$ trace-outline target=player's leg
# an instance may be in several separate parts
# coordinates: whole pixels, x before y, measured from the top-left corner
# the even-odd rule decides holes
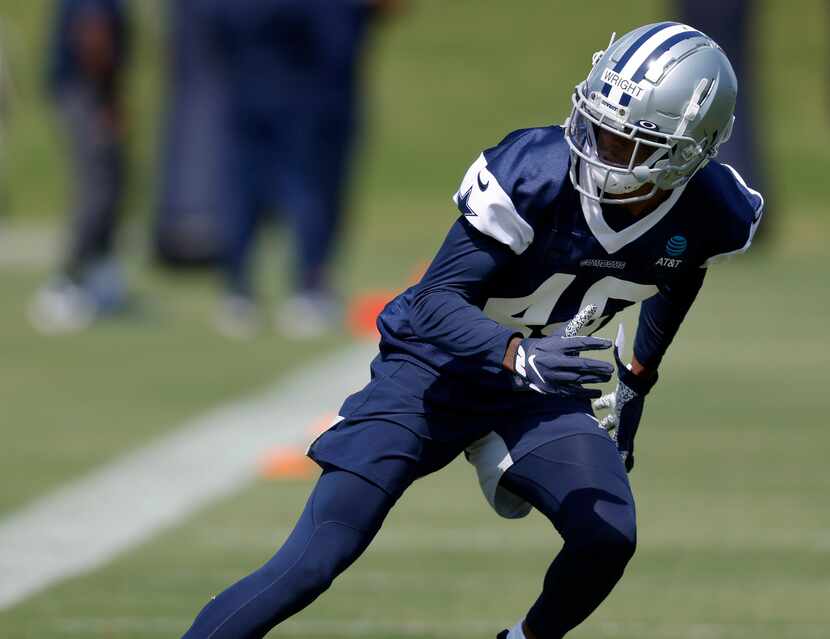
[[[123,142],[117,130],[107,122],[106,106],[99,105],[86,87],[72,86],[63,91],[58,105],[67,136],[73,185],[72,208],[66,235],[66,245],[57,274],[37,293],[29,310],[30,319],[38,330],[51,333],[77,330],[87,327],[99,315],[121,310],[126,302],[126,284],[114,253],[114,239],[123,192]]]
[[[297,294],[328,294],[328,272],[340,233],[344,211],[346,189],[360,108],[359,61],[369,16],[365,8],[353,3],[335,3],[325,13],[310,8],[309,20],[319,37],[314,41],[321,65],[309,80],[311,88],[308,101],[294,117],[288,135],[293,181],[290,208],[295,236],[296,267],[294,288]]]
[[[328,588],[334,578],[351,564],[365,549],[380,527],[384,518],[397,499],[417,477],[442,467],[460,451],[456,446],[433,446],[417,433],[426,427],[426,416],[414,411],[420,407],[400,391],[401,387],[389,377],[398,372],[397,382],[415,382],[412,376],[401,376],[401,363],[388,366],[376,361],[373,365],[373,379],[364,389],[347,398],[339,412],[344,417],[314,441],[308,453],[325,471],[318,482],[295,529],[283,546],[268,563],[221,594],[206,606],[195,621],[185,638],[245,639],[262,637],[271,628],[307,605]],[[402,414],[385,413],[389,406],[395,406]]]
[[[329,131],[325,124],[326,114],[319,108],[300,114],[292,120],[289,136],[290,159],[287,163],[284,187],[279,195],[290,225],[292,234],[293,268],[291,294],[284,299],[276,310],[275,320],[279,331],[291,338],[307,338],[323,334],[337,327],[342,320],[342,304],[332,287],[330,268],[340,227],[343,201],[334,183],[340,181],[341,175],[332,175],[330,151],[336,131]]]
[[[400,361],[386,362],[379,357],[372,363],[372,379],[366,387],[347,398],[339,412],[342,418],[312,443],[307,454],[326,470],[311,495],[301,519],[285,544],[265,566],[228,589],[204,608],[184,638],[244,639],[261,637],[272,627],[307,605],[328,588],[334,578],[354,561],[369,544],[397,499],[416,478],[441,469],[460,453],[467,439],[438,442],[429,438],[430,428],[440,428],[441,416],[426,414],[422,398],[406,390],[423,386],[426,374],[422,369]]]
[[[278,552],[262,567],[233,585],[209,602],[199,614],[184,639],[251,639],[263,637],[270,629],[308,605],[330,586],[335,577],[355,561],[371,542],[398,496],[387,492],[368,480],[348,471],[333,469],[324,472],[311,494],[304,510],[293,531]]]
[[[272,152],[275,142],[260,119],[246,116],[246,110],[235,100],[226,119],[229,128],[226,138],[227,154],[222,158],[224,183],[221,192],[221,202],[225,224],[223,266],[224,290],[214,322],[218,332],[233,338],[249,338],[259,331],[261,324],[255,289],[255,278],[252,274],[257,233],[262,225],[266,202],[262,187],[272,170]]]
[[[545,575],[542,593],[528,613],[525,621],[528,639],[558,639],[582,622],[606,597],[620,578],[635,549],[636,533],[634,501],[625,472],[613,442],[604,435],[583,433],[545,443],[520,459],[502,476],[501,485],[530,503],[550,520],[564,539],[564,545]]]
[[[233,123],[228,142],[229,151],[225,160],[226,179],[228,183],[223,202],[227,223],[227,235],[224,265],[226,294],[242,298],[253,299],[254,293],[250,269],[257,231],[262,221],[263,200],[262,195],[262,175],[265,171],[264,167],[268,161],[268,148],[272,141],[265,135],[257,136],[257,128],[254,123],[236,122],[244,117],[239,115],[229,120]]]
[[[122,150],[117,130],[105,121],[105,107],[99,106],[85,90],[77,90],[68,94],[61,103],[62,114],[69,135],[74,172],[75,192],[65,269],[66,275],[79,282],[84,278],[86,269],[92,261],[109,257],[112,251],[116,220],[123,190],[122,159]]]

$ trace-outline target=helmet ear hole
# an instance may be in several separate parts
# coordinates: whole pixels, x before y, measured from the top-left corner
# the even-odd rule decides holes
[[[715,86],[716,82],[713,78],[713,80],[709,82],[699,98],[698,103],[699,106],[702,106],[712,92],[712,90]]]

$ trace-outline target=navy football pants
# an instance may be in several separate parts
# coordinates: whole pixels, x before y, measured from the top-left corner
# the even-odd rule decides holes
[[[503,485],[527,500],[550,520],[565,540],[564,546],[546,573],[543,592],[527,615],[527,622],[539,639],[557,639],[581,622],[601,603],[622,575],[623,569],[634,552],[636,535],[633,498],[613,443],[606,437],[582,433],[550,442],[517,461],[502,478]],[[334,579],[360,556],[380,529],[383,520],[400,495],[390,495],[376,485],[348,471],[329,469],[320,477],[293,532],[271,560],[209,602],[197,617],[184,639],[250,639],[263,637],[270,629],[308,605],[329,587]],[[401,461],[402,473],[412,477],[411,461]]]

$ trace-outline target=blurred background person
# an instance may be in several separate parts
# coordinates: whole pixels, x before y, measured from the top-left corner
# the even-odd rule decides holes
[[[756,239],[762,239],[770,233],[770,203],[775,197],[770,192],[759,134],[757,106],[759,99],[757,80],[758,57],[756,53],[756,43],[752,35],[757,33],[756,24],[760,4],[749,0],[679,0],[677,5],[678,19],[699,29],[718,42],[732,62],[736,74],[740,81],[735,114],[736,118],[731,138],[720,149],[719,160],[735,168],[751,187],[764,193],[766,202],[765,211],[765,222]]]
[[[290,295],[275,313],[277,328],[289,337],[315,337],[340,325],[342,312],[330,278],[330,266],[343,221],[344,193],[360,111],[360,61],[367,30],[374,15],[394,3],[345,0],[243,0],[211,3],[209,20],[216,51],[222,62],[228,89],[229,105],[226,122],[229,139],[226,170],[225,208],[228,233],[224,266],[224,292],[216,327],[224,334],[237,337],[251,336],[262,323],[251,268],[255,238],[265,212],[274,207],[283,215],[292,233],[294,260]]]
[[[115,239],[124,192],[124,145],[123,80],[127,63],[129,30],[124,0],[58,0],[55,4],[55,18],[51,34],[48,85],[50,95],[58,109],[69,146],[73,196],[63,261],[58,272],[36,295],[30,308],[30,317],[35,327],[45,332],[59,332],[84,328],[98,317],[121,310],[126,302],[126,288],[123,274],[115,255]]]
[[[173,267],[198,267],[220,265],[225,252],[224,220],[220,204],[228,199],[221,192],[224,185],[221,162],[226,150],[226,107],[228,100],[228,89],[222,77],[219,62],[213,52],[204,0],[178,0],[164,5],[167,22],[167,46],[170,63],[166,70],[165,109],[161,148],[159,201],[153,226],[153,245],[156,258],[165,265]]]

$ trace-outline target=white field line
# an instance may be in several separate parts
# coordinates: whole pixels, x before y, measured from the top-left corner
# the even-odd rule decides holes
[[[377,346],[358,343],[282,379],[278,385],[262,395],[225,405],[202,417],[186,422],[182,427],[143,448],[136,450],[0,519],[0,611],[64,579],[87,573],[165,528],[174,525],[215,500],[234,494],[255,478],[258,461],[264,452],[277,445],[302,444],[308,440],[307,428],[327,412],[335,412],[347,394],[357,389],[368,377],[368,364]]]
[[[33,268],[53,265],[57,255],[61,255],[61,236],[56,225],[50,226],[29,226],[19,227],[0,224],[0,268],[12,267]]]

